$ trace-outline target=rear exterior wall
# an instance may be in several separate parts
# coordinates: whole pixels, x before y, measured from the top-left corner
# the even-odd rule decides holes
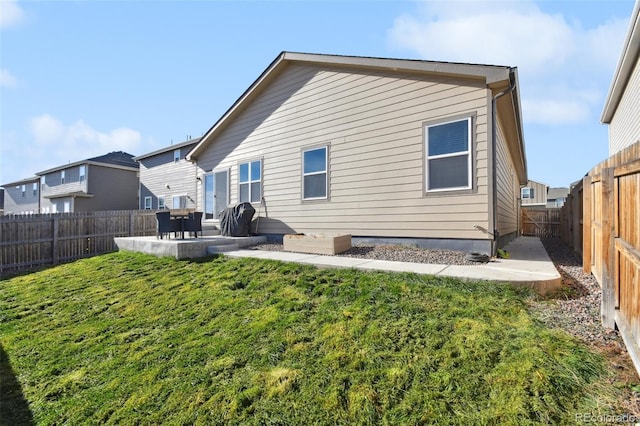
[[[238,163],[259,159],[263,162],[262,186],[265,205],[255,205],[260,233],[284,234],[293,232],[308,233],[349,233],[355,236],[445,239],[489,240],[489,236],[473,226],[490,229],[488,205],[488,104],[490,96],[483,82],[471,82],[452,79],[333,68],[322,68],[295,63],[287,68],[235,119],[229,124],[196,160],[201,173],[229,170],[231,204],[238,202]],[[425,193],[425,124],[444,119],[472,116],[472,157],[473,189],[448,193]],[[302,201],[302,149],[329,146],[328,200]],[[505,226],[511,230],[513,218],[504,216]],[[200,187],[197,206],[202,209],[203,195]]]

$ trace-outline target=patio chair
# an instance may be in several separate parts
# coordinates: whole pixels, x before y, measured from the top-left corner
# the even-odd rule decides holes
[[[184,224],[184,230],[189,232],[190,234],[194,234],[197,239],[197,233],[200,232],[200,236],[203,237],[202,230],[202,220],[203,212],[199,212],[195,211],[197,212],[190,213]]]
[[[157,228],[156,231],[156,237],[162,239],[165,234],[170,238],[170,234],[180,231],[178,222],[171,219],[169,211],[160,211],[156,213]]]

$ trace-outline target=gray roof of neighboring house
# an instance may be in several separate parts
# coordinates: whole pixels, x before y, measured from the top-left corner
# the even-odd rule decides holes
[[[640,0],[636,0],[631,16],[628,30],[622,51],[605,103],[601,118],[601,123],[610,124],[614,114],[618,106],[631,75],[640,55]]]
[[[567,197],[569,193],[569,189],[564,187],[559,187],[561,188],[549,188],[547,194],[547,199],[549,200],[553,200],[561,198],[565,198]]]
[[[2,187],[6,187],[31,183],[40,181],[40,177],[38,176],[32,176],[34,177],[24,178],[26,179],[21,179],[17,181],[10,182],[0,185]]]
[[[191,145],[195,146],[199,142],[201,138],[194,138],[189,140],[167,146],[151,152],[134,157],[133,158],[134,161],[138,161],[142,159],[150,157],[167,152],[177,149],[190,146]]]
[[[124,166],[135,167],[139,167],[133,159],[133,155],[127,153],[122,151],[116,151],[103,155],[91,158],[86,161],[101,163],[103,163]]]
[[[139,164],[133,160],[133,155],[122,151],[116,151],[107,154],[63,165],[36,173],[39,177],[40,176],[57,171],[84,164],[94,164],[104,166],[109,166],[119,168],[126,168],[139,169]]]

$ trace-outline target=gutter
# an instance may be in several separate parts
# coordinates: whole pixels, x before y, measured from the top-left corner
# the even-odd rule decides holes
[[[626,86],[632,74],[640,55],[640,1],[636,0],[630,19],[626,36],[621,54],[609,89],[600,121],[604,124],[610,124],[617,108],[620,102]]]
[[[516,87],[513,77],[513,68],[510,68],[509,73],[509,87],[496,95],[492,97],[492,113],[491,126],[492,132],[491,139],[492,161],[492,225],[493,229],[491,246],[492,256],[495,256],[497,252],[497,241],[499,237],[499,232],[497,228],[497,206],[498,202],[497,185],[497,121],[496,104],[498,99],[503,96],[512,93]]]

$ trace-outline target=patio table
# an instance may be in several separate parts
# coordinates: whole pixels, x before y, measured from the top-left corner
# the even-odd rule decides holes
[[[184,224],[187,219],[189,219],[189,214],[192,213],[188,210],[179,209],[181,210],[171,210],[171,215],[170,213],[171,220],[175,220],[180,222],[180,225],[181,239],[185,240],[184,235]]]

